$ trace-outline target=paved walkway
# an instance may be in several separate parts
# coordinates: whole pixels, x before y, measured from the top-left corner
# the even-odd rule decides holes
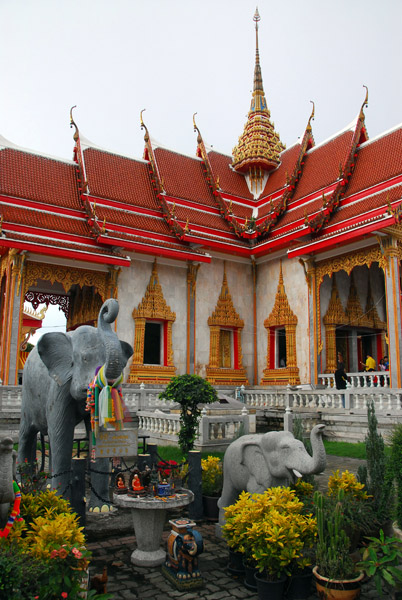
[[[181,592],[176,590],[163,575],[160,567],[148,568],[141,568],[131,564],[130,557],[135,545],[135,538],[132,532],[131,516],[125,511],[119,512],[106,518],[92,516],[88,521],[87,528],[88,538],[94,540],[87,545],[94,555],[90,568],[91,574],[102,573],[103,567],[107,564],[108,572],[108,592],[113,593],[113,600],[165,600],[169,599],[192,600],[211,600],[248,599],[257,600],[257,594],[249,591],[244,587],[242,578],[232,576],[227,572],[228,554],[226,543],[215,536],[215,525],[201,521],[196,528],[202,534],[205,548],[199,562],[205,585],[203,589]],[[327,468],[324,474],[317,477],[319,487],[324,488],[332,471],[337,469],[357,472],[358,466],[364,462],[359,460],[327,456]],[[360,600],[377,599],[378,595],[372,583],[364,583]],[[163,536],[164,541],[168,538],[170,529],[167,523]],[[317,595],[312,587],[312,593],[309,600],[317,600]],[[390,596],[384,595],[384,600],[390,600]],[[108,529],[112,530],[108,536]]]

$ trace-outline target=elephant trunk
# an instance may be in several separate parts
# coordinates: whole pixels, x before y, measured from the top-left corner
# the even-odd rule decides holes
[[[119,309],[118,302],[114,299],[109,299],[105,301],[100,310],[98,320],[98,331],[104,343],[106,354],[105,371],[105,375],[108,381],[117,379],[120,375],[124,367],[122,352],[120,341],[114,331],[112,330],[111,325],[116,319]]]
[[[321,472],[325,469],[326,465],[326,454],[325,449],[322,438],[323,432],[325,425],[321,424],[314,427],[311,432],[310,438],[313,452],[313,456],[303,466],[303,474],[307,475]]]

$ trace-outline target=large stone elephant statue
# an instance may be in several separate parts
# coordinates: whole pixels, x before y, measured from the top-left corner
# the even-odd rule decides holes
[[[13,488],[13,482],[16,478],[16,453],[13,449],[13,439],[6,437],[0,441],[0,528],[4,528],[7,522],[10,505],[14,500],[15,494]]]
[[[98,327],[82,326],[73,331],[65,333],[55,332],[44,334],[30,353],[24,368],[18,462],[33,462],[36,456],[37,432],[48,435],[51,455],[52,487],[58,489],[68,498],[74,434],[74,427],[84,419],[88,434],[90,427],[90,414],[85,410],[87,389],[94,376],[97,367],[105,365],[105,375],[109,383],[117,379],[121,374],[134,349],[129,344],[120,340],[111,327],[117,316],[119,308],[117,300],[109,299],[101,307],[98,319]],[[91,466],[91,483],[94,493],[91,493],[89,508],[107,510],[109,494],[109,478],[101,473],[109,470],[109,459],[97,459]]]
[[[222,494],[218,502],[219,510],[219,521],[222,526],[224,522],[224,508],[234,503],[243,490],[253,493],[262,493],[267,489],[271,487],[290,485],[298,477],[309,474],[318,473],[325,469],[326,463],[326,456],[322,436],[325,425],[321,424],[314,427],[311,432],[311,440],[313,451],[313,456],[309,455],[302,442],[294,438],[293,434],[285,431],[246,435],[239,438],[230,444],[225,453],[223,471],[223,487]]]

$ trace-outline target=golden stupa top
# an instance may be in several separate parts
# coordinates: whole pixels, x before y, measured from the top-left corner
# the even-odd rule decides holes
[[[264,171],[270,171],[276,168],[280,163],[280,154],[285,148],[280,139],[278,134],[274,131],[274,126],[270,119],[270,111],[268,110],[263,86],[259,55],[258,36],[258,24],[260,17],[257,8],[254,17],[256,32],[256,58],[254,74],[254,83],[251,104],[244,130],[232,152],[233,156],[232,166],[236,171],[243,172],[249,172],[250,169],[258,168]]]

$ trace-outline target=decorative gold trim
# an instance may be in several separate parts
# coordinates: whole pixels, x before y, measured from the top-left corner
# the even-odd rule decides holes
[[[164,298],[162,288],[159,282],[156,259],[154,260],[151,276],[144,296],[138,307],[133,310],[132,315],[135,322],[134,347],[134,352],[133,359],[128,380],[129,383],[150,382],[157,383],[168,383],[171,378],[175,375],[176,369],[173,363],[172,334],[172,325],[176,318],[175,313],[171,311]],[[166,365],[144,365],[144,349],[145,327],[147,319],[156,319],[164,322],[166,339]]]
[[[233,385],[237,385],[241,384],[248,385],[246,371],[243,367],[242,362],[241,331],[244,326],[244,322],[239,316],[234,307],[228,286],[225,265],[224,270],[222,286],[216,307],[213,313],[208,319],[208,324],[210,328],[210,348],[209,363],[206,367],[207,380],[212,384]],[[231,328],[233,331],[233,352],[237,354],[238,364],[238,368],[234,369],[224,367],[220,360],[223,353],[222,345],[224,336],[221,335],[225,328]],[[237,340],[237,348],[235,348],[235,337]]]
[[[104,302],[107,297],[107,290],[109,286],[109,274],[107,273],[62,266],[39,263],[27,261],[26,268],[26,275],[24,285],[24,296],[29,288],[36,286],[40,278],[53,284],[55,282],[61,283],[66,293],[69,291],[72,285],[76,284],[81,287],[88,286],[93,286],[99,294]]]
[[[278,286],[274,306],[269,316],[264,322],[264,326],[267,330],[268,335],[266,365],[263,377],[261,380],[261,385],[284,385],[288,384],[293,385],[300,383],[299,372],[297,365],[296,342],[296,328],[298,320],[296,316],[291,309],[287,297],[284,285],[282,269],[282,261],[280,261],[280,266]],[[271,352],[271,341],[270,328],[279,326],[285,326],[286,344],[286,368],[272,369],[269,364]]]
[[[386,269],[386,260],[379,246],[374,246],[351,253],[337,256],[320,262],[316,264],[316,269],[317,285],[320,286],[326,274],[331,278],[333,273],[343,270],[349,275],[355,266],[360,266],[367,265],[369,268],[373,262],[378,262],[381,268],[384,270]]]

